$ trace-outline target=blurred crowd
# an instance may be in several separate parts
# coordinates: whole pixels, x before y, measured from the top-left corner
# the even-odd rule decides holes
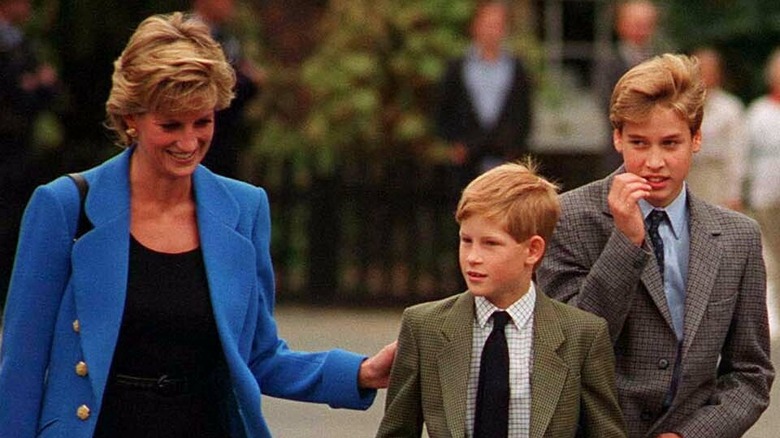
[[[474,17],[468,28],[471,43],[466,53],[449,63],[437,89],[438,100],[430,116],[438,137],[450,145],[448,156],[451,165],[452,191],[457,194],[468,180],[493,166],[533,152],[529,140],[535,127],[534,101],[535,83],[526,60],[506,48],[505,39],[512,32],[510,10],[499,4]],[[766,94],[748,103],[728,91],[723,54],[715,47],[698,47],[690,51],[698,58],[708,91],[703,128],[703,148],[694,161],[688,183],[690,190],[703,199],[753,216],[761,224],[769,254],[770,281],[778,282],[780,253],[780,193],[780,130],[775,128],[780,120],[780,51],[769,55],[765,66]],[[36,167],[36,133],[41,115],[51,110],[53,103],[64,95],[68,87],[50,64],[42,60],[40,46],[25,33],[34,12],[30,0],[0,0],[0,206],[0,297],[4,296],[12,265],[20,219],[34,186],[56,175],[41,175],[41,169]],[[192,12],[207,22],[233,64],[238,77],[237,97],[230,108],[219,113],[214,145],[204,164],[220,174],[242,178],[240,158],[249,141],[244,113],[247,103],[261,94],[268,72],[250,61],[240,40],[226,26],[235,14],[235,2],[224,0],[194,0],[191,4]],[[593,79],[593,88],[607,128],[610,93],[615,82],[629,68],[653,56],[677,49],[658,34],[661,16],[658,7],[649,0],[618,2],[614,10],[614,44],[605,63],[607,75]],[[619,167],[620,159],[609,141],[603,147],[593,176],[606,174]]]

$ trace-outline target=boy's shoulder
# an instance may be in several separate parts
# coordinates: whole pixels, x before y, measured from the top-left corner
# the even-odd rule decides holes
[[[571,305],[548,297],[545,294],[544,296],[551,304],[560,317],[568,319],[581,321],[590,323],[602,321],[602,318],[594,314]]]
[[[547,295],[538,292],[537,307],[538,312],[546,312],[551,313],[552,318],[547,318],[546,320],[554,319],[565,331],[572,331],[576,333],[593,330],[597,330],[608,327],[606,320],[599,316],[576,307],[548,297]]]
[[[710,203],[690,194],[690,202],[691,220],[699,223],[706,229],[715,234],[743,236],[747,234],[756,234],[760,235],[760,227],[754,219],[740,212]]]
[[[405,323],[410,324],[441,325],[450,315],[457,314],[465,317],[468,315],[473,315],[473,296],[467,291],[438,300],[425,302],[410,306],[404,310],[402,318]]]
[[[463,292],[457,294],[433,301],[428,301],[412,305],[404,309],[404,315],[422,315],[441,314],[449,312],[456,304],[464,300],[468,300],[469,292]]]
[[[565,192],[560,195],[562,216],[571,219],[575,217],[586,217],[594,215],[601,217],[604,209],[607,208],[606,201],[611,184],[615,174],[611,175]]]

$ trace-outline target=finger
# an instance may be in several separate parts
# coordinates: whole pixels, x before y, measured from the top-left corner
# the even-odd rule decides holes
[[[625,184],[617,184],[612,187],[607,199],[616,204],[635,203],[640,199],[647,197],[649,195],[651,188],[648,184],[641,182],[632,182]]]
[[[627,184],[633,182],[642,182],[646,183],[647,181],[646,179],[636,174],[630,173],[625,173],[614,176],[613,184]]]

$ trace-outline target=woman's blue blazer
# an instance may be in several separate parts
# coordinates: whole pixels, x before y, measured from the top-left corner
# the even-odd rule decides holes
[[[90,185],[84,209],[94,228],[73,243],[80,203],[76,186],[67,176],[37,188],[26,209],[6,307],[0,356],[0,438],[91,438],[101,406],[124,309],[128,271],[130,210],[129,166],[132,148],[83,173]],[[335,408],[367,409],[372,403],[377,391],[360,391],[356,383],[362,356],[340,350],[313,353],[293,352],[278,336],[274,318],[274,282],[270,251],[270,218],[267,194],[259,188],[214,174],[201,165],[194,173],[193,184],[201,245],[215,319],[225,358],[224,390],[215,395],[215,406],[226,412],[232,437],[270,437],[270,433],[261,413],[261,394],[296,400],[326,403]],[[83,361],[88,366],[86,376],[76,372],[76,365]]]

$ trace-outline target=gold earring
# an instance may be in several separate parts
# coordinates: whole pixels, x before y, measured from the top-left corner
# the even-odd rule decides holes
[[[131,127],[126,129],[125,132],[130,138],[134,138],[137,137],[137,131],[136,129]]]

